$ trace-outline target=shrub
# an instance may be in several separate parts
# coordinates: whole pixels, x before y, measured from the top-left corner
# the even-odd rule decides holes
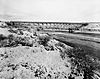
[[[57,46],[59,46],[63,48],[65,48],[65,45],[63,43],[59,42],[58,44],[57,42]]]
[[[8,38],[2,34],[0,34],[0,41],[6,39]]]
[[[50,39],[50,37],[48,36],[40,36],[39,38],[39,42],[38,40],[39,44],[40,44],[44,46],[47,46],[47,44]]]
[[[45,46],[45,49],[48,51],[54,51],[54,47],[52,46]]]
[[[12,33],[17,33],[17,31],[12,29],[9,29],[11,30],[7,30]]]
[[[11,34],[9,35],[7,36],[9,37],[6,37],[2,35],[1,36],[2,41],[1,39],[0,43],[0,47],[14,47],[19,45],[17,44],[21,44],[23,46],[28,46],[32,47],[33,45],[33,43],[29,41],[29,39],[28,38],[16,37]]]
[[[21,44],[23,46],[28,46],[32,47],[33,45],[33,43],[29,41],[29,39],[28,38],[16,37],[15,41],[17,44]]]

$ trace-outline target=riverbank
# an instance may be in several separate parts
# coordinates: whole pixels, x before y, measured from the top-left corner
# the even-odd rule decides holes
[[[72,62],[75,64],[73,64],[75,68],[76,66],[79,71],[83,69],[84,73],[85,71],[84,78],[85,79],[92,79],[94,71],[98,72],[98,73],[94,75],[98,76],[98,79],[100,78],[100,55],[99,51],[100,53],[99,47],[97,50],[94,46],[93,48],[94,42],[88,41],[84,41],[79,39],[75,39],[69,38],[66,36],[66,38],[62,36],[64,36],[65,35],[60,35],[60,36],[56,34],[53,36],[56,40],[63,42],[64,44],[65,42],[65,44],[70,46],[73,47],[73,52],[72,50],[68,53],[67,54],[71,59],[72,57]],[[97,45],[96,42],[95,44]],[[89,43],[91,44],[88,44]]]

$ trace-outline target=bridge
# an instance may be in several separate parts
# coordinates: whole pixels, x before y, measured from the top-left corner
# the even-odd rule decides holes
[[[68,30],[70,28],[76,30],[74,29],[78,29],[82,27],[83,26],[85,26],[89,24],[87,23],[75,23],[61,22],[30,22],[16,21],[10,21],[10,23],[9,21],[10,25],[15,26],[34,26],[43,27],[45,29],[57,29],[55,30],[59,29],[63,30],[61,29]]]

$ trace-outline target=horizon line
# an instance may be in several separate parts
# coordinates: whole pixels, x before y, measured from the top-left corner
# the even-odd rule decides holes
[[[20,20],[21,21],[17,20],[8,20],[10,21],[6,20],[0,20],[0,22],[19,22],[32,23],[100,23],[100,22],[95,21],[97,22],[92,21],[88,22],[73,22],[69,21],[71,22],[68,21],[64,22],[66,21],[60,22],[62,21],[28,21],[22,20],[24,21]]]

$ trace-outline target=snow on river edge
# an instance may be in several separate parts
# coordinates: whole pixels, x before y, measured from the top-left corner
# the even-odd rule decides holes
[[[10,26],[11,27],[0,28],[1,32],[0,38],[0,79],[82,79],[84,78],[83,74],[85,73],[81,72],[77,72],[75,68],[73,69],[72,69],[73,67],[71,61],[71,59],[63,52],[70,52],[68,51],[73,49],[73,48],[58,41],[54,39],[47,34],[45,34],[41,33],[37,31],[36,32],[37,28],[25,28],[21,27],[20,29],[18,28],[14,28]],[[73,72],[75,73],[72,73]]]

